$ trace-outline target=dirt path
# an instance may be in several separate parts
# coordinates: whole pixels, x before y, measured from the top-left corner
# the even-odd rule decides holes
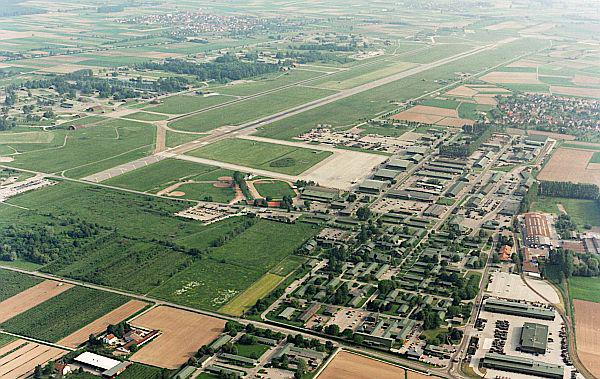
[[[157,123],[156,126],[157,130],[156,131],[156,136],[155,147],[154,152],[155,154],[163,151],[166,150],[166,136],[167,132],[166,128],[162,125]]]

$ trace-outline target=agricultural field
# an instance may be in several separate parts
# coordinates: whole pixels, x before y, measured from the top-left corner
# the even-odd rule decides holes
[[[587,183],[600,185],[600,171],[596,170],[590,162],[595,152],[591,150],[564,148],[560,146],[553,154],[550,160],[546,163],[544,167],[537,177],[539,180],[560,181],[578,183]]]
[[[161,286],[150,293],[151,295],[185,305],[206,309],[219,309],[249,288],[270,270],[286,260],[304,241],[317,233],[317,229],[307,224],[300,224],[292,225],[262,220],[222,246],[211,251],[206,258],[196,261],[188,268],[175,275]],[[258,284],[252,292],[256,301],[268,286],[274,288],[273,276],[264,283]],[[279,244],[273,244],[273,236],[287,236]],[[240,306],[236,306],[236,310],[249,304],[251,300],[244,300]]]
[[[159,368],[152,366],[145,365],[137,363],[135,363],[130,366],[122,373],[118,376],[122,379],[161,379],[164,377],[163,374],[164,369]]]
[[[595,376],[600,375],[600,354],[597,348],[597,344],[600,337],[600,332],[597,326],[600,321],[600,303],[575,299],[573,302],[575,321],[575,329],[577,345],[577,354],[586,368]]]
[[[600,284],[596,277],[585,277],[575,276],[570,278],[569,279],[569,289],[570,297],[574,299],[592,302],[600,303]]]
[[[35,307],[52,298],[59,295],[73,287],[72,285],[49,280],[45,280],[45,281],[16,294],[0,303],[0,323],[8,320],[30,309]]]
[[[195,114],[191,116],[179,119],[168,125],[174,129],[185,131],[202,132],[206,132],[224,126],[238,125],[264,117],[307,102],[331,95],[336,92],[328,90],[298,87],[292,87],[261,96],[252,98],[222,107]]]
[[[3,330],[46,341],[55,342],[67,336],[100,317],[127,302],[127,297],[81,287],[74,287],[0,324]]]
[[[153,341],[142,348],[131,357],[132,361],[154,366],[170,369],[176,369],[188,360],[199,348],[215,339],[223,330],[225,324],[223,320],[165,306],[158,306],[132,320],[132,325],[161,331],[161,335]]]
[[[3,301],[29,288],[41,283],[41,280],[31,276],[11,271],[0,269],[0,282],[2,282],[2,286],[0,288],[0,301]]]
[[[284,278],[280,276],[269,273],[267,273],[243,292],[234,298],[219,310],[220,312],[234,316],[241,316],[244,312],[255,304],[257,300],[263,298],[276,288]]]
[[[11,378],[19,378],[26,377],[32,373],[37,365],[45,365],[48,361],[60,358],[68,352],[65,350],[19,339],[11,343],[0,350],[0,377]]]
[[[405,377],[405,369],[366,357],[343,351],[338,353],[332,361],[328,365],[319,377],[322,379],[334,379],[344,377],[351,377],[361,379],[379,378],[386,379],[393,379],[401,377]],[[413,379],[418,379],[418,376],[412,376]],[[423,375],[420,377],[424,378],[427,376]]]
[[[293,175],[297,175],[305,171],[332,154],[331,152],[289,146],[259,141],[254,141],[242,139],[225,139],[192,151],[188,155],[265,170]]]

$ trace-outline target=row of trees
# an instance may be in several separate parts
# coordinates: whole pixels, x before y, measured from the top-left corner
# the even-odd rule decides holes
[[[279,71],[279,66],[275,64],[264,63],[260,62],[247,62],[239,60],[234,54],[225,54],[214,61],[200,64],[182,59],[168,59],[162,62],[148,62],[137,65],[137,69],[142,69],[159,70],[174,73],[192,75],[196,76],[198,80],[205,81],[213,80],[219,82],[225,82],[253,77]]]
[[[450,144],[441,145],[439,149],[441,155],[457,158],[466,158],[472,154],[485,142],[491,137],[493,130],[492,126],[480,123],[472,125],[466,125],[463,127],[463,131],[468,137],[464,139]]]
[[[595,184],[548,181],[540,181],[538,191],[540,195],[552,197],[557,197],[581,199],[588,199],[595,200],[599,198],[599,187]]]

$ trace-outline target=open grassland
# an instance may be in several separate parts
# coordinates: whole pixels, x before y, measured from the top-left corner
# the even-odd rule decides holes
[[[276,89],[280,87],[316,77],[324,74],[317,72],[298,69],[285,73],[275,73],[251,80],[230,83],[226,85],[214,87],[211,89],[218,93],[240,96],[247,96],[252,95],[266,91]],[[309,85],[312,85],[312,80]]]
[[[569,291],[571,299],[577,299],[591,302],[600,303],[600,280],[595,277],[583,277],[576,276],[569,278]]]
[[[170,369],[178,368],[194,355],[199,348],[215,339],[223,330],[225,324],[224,320],[219,319],[165,306],[160,306],[154,308],[131,321],[132,325],[161,331],[161,334],[155,340],[143,347],[131,357],[132,361]]]
[[[127,297],[81,287],[74,287],[20,314],[1,324],[2,328],[7,331],[51,342],[55,342],[79,329],[128,301]]]
[[[160,104],[156,105],[152,105],[143,109],[148,111],[170,115],[185,114],[207,108],[208,107],[220,104],[235,99],[227,96],[218,96],[214,95],[212,96],[190,95],[175,95],[162,99]]]
[[[32,143],[9,144],[12,148],[21,153],[15,156],[11,166],[50,173],[62,172],[71,177],[82,177],[145,156],[154,149],[155,130],[154,126],[139,122],[115,119],[106,121],[90,127],[73,131],[61,130],[44,132],[52,137],[51,142],[46,144]]]
[[[557,215],[561,214],[557,204],[561,204],[567,213],[578,226],[581,231],[585,225],[600,226],[600,206],[597,201],[591,200],[547,197],[546,197],[539,196],[532,205],[532,210],[550,213]]]
[[[290,87],[276,92],[239,102],[219,108],[213,109],[180,119],[169,124],[174,129],[187,131],[204,132],[209,131],[222,126],[231,125],[238,125],[264,117],[292,107],[306,103],[326,96],[335,93],[332,91],[320,89],[297,87]]]
[[[0,270],[0,283],[2,284],[0,287],[0,301],[3,301],[23,291],[40,283],[42,280],[27,275],[11,271],[5,270]]]
[[[225,139],[192,151],[188,154],[193,156],[260,169],[294,175],[300,174],[332,154],[331,152],[317,150],[313,150],[263,142],[240,139]]]
[[[267,273],[243,292],[237,296],[219,310],[219,312],[235,316],[241,316],[244,312],[255,304],[257,300],[263,298],[276,288],[283,279],[283,277],[269,273]]]
[[[71,285],[49,280],[46,280],[15,295],[5,300],[0,303],[0,323],[4,322],[62,293],[73,287]]]
[[[292,225],[262,220],[224,245],[209,252],[207,258],[197,261],[188,268],[182,271],[169,280],[165,284],[151,292],[152,295],[185,305],[208,309],[219,309],[239,294],[243,292],[264,275],[284,261],[307,239],[319,231],[308,224],[298,224]],[[277,236],[286,236],[280,243],[274,244],[273,239]],[[295,259],[296,267],[301,264]],[[291,266],[284,269],[290,270]]]
[[[193,141],[200,138],[204,136],[204,135],[175,132],[167,130],[166,139],[166,147],[171,148]]]
[[[267,197],[274,199],[281,199],[285,196],[289,196],[294,197],[296,194],[289,184],[285,182],[281,181],[260,181],[252,183],[260,195],[266,198]]]

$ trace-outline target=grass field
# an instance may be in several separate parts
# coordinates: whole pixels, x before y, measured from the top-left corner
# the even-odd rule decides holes
[[[172,159],[166,159],[154,164],[144,167],[138,169],[105,181],[105,183],[119,187],[152,193],[156,193],[174,184],[190,180],[199,182],[204,181],[214,181],[223,176],[231,176],[233,172],[211,166],[204,165],[187,161]],[[175,190],[185,192],[184,198],[202,200],[206,196],[212,196],[214,201],[222,202],[226,202],[233,198],[234,192],[232,188],[216,188],[210,183],[195,183],[191,184],[184,184]]]
[[[254,183],[254,186],[261,196],[265,197],[269,197],[273,199],[281,199],[285,196],[289,196],[293,197],[296,195],[294,191],[287,182],[280,181],[274,181],[270,182],[262,182]]]
[[[292,107],[318,99],[334,93],[334,91],[310,88],[298,87],[289,88],[222,107],[210,110],[177,120],[169,124],[174,129],[187,131],[204,132],[226,125],[238,125],[264,117]]]
[[[238,344],[234,344],[237,349],[237,355],[238,355],[254,359],[258,359],[266,352],[271,348],[267,345],[259,344],[248,345]]]
[[[225,139],[200,148],[188,153],[189,155],[260,169],[294,175],[298,175],[327,157],[333,153],[330,152],[313,150],[263,142],[240,139]]]
[[[569,290],[571,299],[576,299],[600,303],[600,279],[596,277],[572,277],[568,279],[569,285]]]
[[[152,152],[155,136],[155,127],[149,124],[133,121],[113,119],[91,127],[74,131],[60,130],[43,132],[52,137],[50,143],[44,144],[10,144],[13,148],[22,153],[17,156],[10,166],[51,173],[64,171],[66,176],[79,178],[144,156]]]
[[[212,88],[215,92],[220,93],[238,96],[247,96],[270,90],[273,90],[280,87],[316,77],[323,74],[317,72],[302,70],[295,70],[285,73],[281,73],[279,72],[271,74],[246,82],[214,87]]]
[[[181,114],[185,114],[203,109],[229,101],[233,100],[236,98],[225,96],[211,96],[181,95],[175,95],[163,99],[161,104],[151,106],[144,108],[145,110],[160,113],[172,115]]]
[[[257,300],[264,297],[274,290],[283,279],[283,277],[269,273],[267,273],[243,292],[237,296],[219,310],[219,312],[235,316],[241,316],[244,312],[255,304]]]
[[[126,116],[124,116],[125,118],[130,119],[141,121],[160,121],[165,120],[169,117],[168,116],[157,114],[145,112],[141,111],[136,113],[130,114]]]
[[[166,147],[170,148],[175,147],[202,137],[204,135],[173,132],[167,129],[166,140]]]
[[[27,275],[11,271],[5,270],[0,270],[0,302],[15,295],[41,282],[41,280]],[[0,261],[0,265],[1,264],[5,263]]]
[[[581,231],[585,225],[600,226],[600,208],[597,202],[593,200],[572,199],[564,198],[542,197],[538,197],[532,205],[532,210],[551,213],[558,215],[561,214],[556,204],[562,204],[567,213],[578,226]]]
[[[55,342],[77,330],[128,301],[127,297],[81,287],[74,287],[12,318],[1,325],[4,330],[47,341]]]

